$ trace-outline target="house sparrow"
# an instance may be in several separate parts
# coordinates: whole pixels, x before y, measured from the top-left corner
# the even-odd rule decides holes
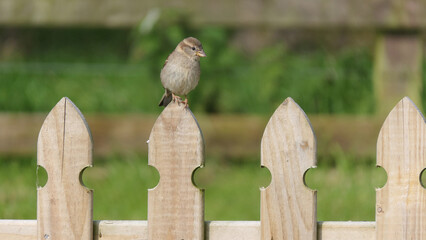
[[[197,86],[200,76],[200,57],[206,57],[206,56],[201,43],[197,38],[189,37],[179,43],[173,52],[168,57],[166,60],[160,75],[162,84],[165,89],[165,92],[158,106],[162,106],[166,107],[171,101],[177,101],[179,105],[182,101],[178,95],[184,95],[185,99],[183,102],[187,108],[188,104],[187,94]]]

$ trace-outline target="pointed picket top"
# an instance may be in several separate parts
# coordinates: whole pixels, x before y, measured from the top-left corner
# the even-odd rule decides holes
[[[312,190],[305,186],[304,181],[304,174],[310,168],[315,167],[316,163],[316,142],[313,130],[307,117],[303,111],[292,98],[287,98],[278,108],[269,121],[266,128],[262,139],[261,148],[261,165],[267,167],[271,173],[271,184],[266,188],[261,190],[261,240],[279,239],[298,240],[311,240],[316,239],[317,234],[316,229],[317,225],[316,218],[316,191]]]
[[[37,227],[38,231],[37,235],[39,240],[54,239],[64,239],[87,240],[92,239],[92,191],[83,186],[81,182],[81,172],[87,167],[92,165],[92,154],[93,144],[89,128],[84,118],[78,109],[68,98],[63,97],[56,105],[47,116],[41,128],[38,139],[37,150],[37,164],[45,169],[48,175],[48,179],[46,185],[42,188],[37,189],[38,194],[37,207]]]
[[[383,188],[376,190],[376,240],[395,239],[426,239],[426,190],[421,186],[420,179],[420,175],[422,171],[426,166],[426,136],[425,119],[410,99],[406,96],[395,106],[386,119],[379,134],[377,145],[377,165],[383,167],[387,174],[387,182]]]
[[[171,102],[164,110],[154,124],[149,140],[148,149],[148,161],[149,165],[153,166],[158,170],[160,177],[158,185],[154,188],[148,190],[148,240],[155,240],[160,239],[165,240],[199,240],[204,239],[204,192],[193,185],[192,177],[194,170],[203,165],[204,161],[204,143],[202,134],[197,122],[191,111],[183,106],[184,105]]]

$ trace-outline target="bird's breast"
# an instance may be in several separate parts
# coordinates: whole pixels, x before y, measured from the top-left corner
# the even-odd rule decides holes
[[[198,83],[200,75],[200,67],[198,61],[191,61],[184,64],[177,64],[172,61],[168,61],[168,62],[164,67],[161,73],[161,80],[164,87],[169,90],[178,95],[187,95],[191,90],[195,88]]]

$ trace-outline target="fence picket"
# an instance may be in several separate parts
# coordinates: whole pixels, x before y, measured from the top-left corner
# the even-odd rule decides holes
[[[305,172],[316,164],[316,140],[308,119],[303,111],[291,98],[287,98],[277,109],[266,126],[261,145],[261,165],[269,169],[272,177],[270,185],[261,190],[261,222],[234,221],[230,222],[220,221],[204,222],[204,192],[193,185],[192,179],[194,170],[204,164],[204,143],[201,131],[195,118],[189,109],[175,103],[170,104],[161,114],[154,125],[149,140],[149,164],[157,168],[160,174],[159,184],[148,192],[148,221],[92,221],[92,191],[81,185],[81,171],[92,164],[93,144],[90,131],[84,118],[75,105],[67,98],[61,99],[47,116],[40,131],[37,148],[37,163],[46,169],[48,176],[47,184],[42,188],[38,188],[37,220],[0,220],[0,239],[41,239],[131,239],[140,238],[153,240],[252,239],[272,240],[293,239],[313,240],[358,239],[426,239],[426,192],[420,181],[420,175],[426,166],[426,130],[424,117],[409,98],[405,97],[395,106],[386,119],[379,134],[377,145],[377,165],[386,169],[388,180],[384,187],[376,190],[376,222],[316,222],[316,192],[306,187],[303,180]]]
[[[65,97],[60,100],[48,115],[43,124],[39,134],[37,148],[37,164],[45,168],[48,175],[48,180],[46,184],[43,188],[38,188],[37,213],[37,237],[39,240],[54,239],[64,239],[87,240],[92,239],[93,234],[92,213],[92,191],[83,186],[81,180],[81,171],[92,164],[92,150],[93,146],[90,131],[84,118],[78,109],[69,99]]]
[[[420,179],[421,172],[426,166],[426,136],[425,119],[410,99],[406,96],[395,106],[386,119],[379,134],[377,145],[377,165],[383,167],[387,173],[387,184],[382,188],[376,190],[376,240],[395,239],[426,239],[426,190],[421,186]]]
[[[261,189],[261,240],[268,240],[274,239],[302,240],[316,239],[317,235],[316,210],[316,192],[308,188],[304,185],[304,175],[307,169],[316,165],[316,142],[314,134],[308,119],[304,112],[291,98],[287,98],[279,107],[275,112],[268,123],[263,136],[261,146],[261,164],[269,169],[272,177],[270,185],[265,189]]]
[[[197,122],[189,108],[184,108],[182,104],[171,103],[163,111],[155,123],[149,138],[148,151],[148,158],[149,165],[154,166],[159,171],[160,179],[158,184],[154,189],[149,189],[148,196],[148,239],[151,240],[200,240],[204,239],[204,192],[193,185],[192,178],[193,171],[204,163],[204,143],[202,134]]]

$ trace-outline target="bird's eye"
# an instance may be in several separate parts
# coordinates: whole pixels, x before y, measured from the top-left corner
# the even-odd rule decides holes
[[[194,52],[196,48],[194,47],[192,47],[192,49]]]

